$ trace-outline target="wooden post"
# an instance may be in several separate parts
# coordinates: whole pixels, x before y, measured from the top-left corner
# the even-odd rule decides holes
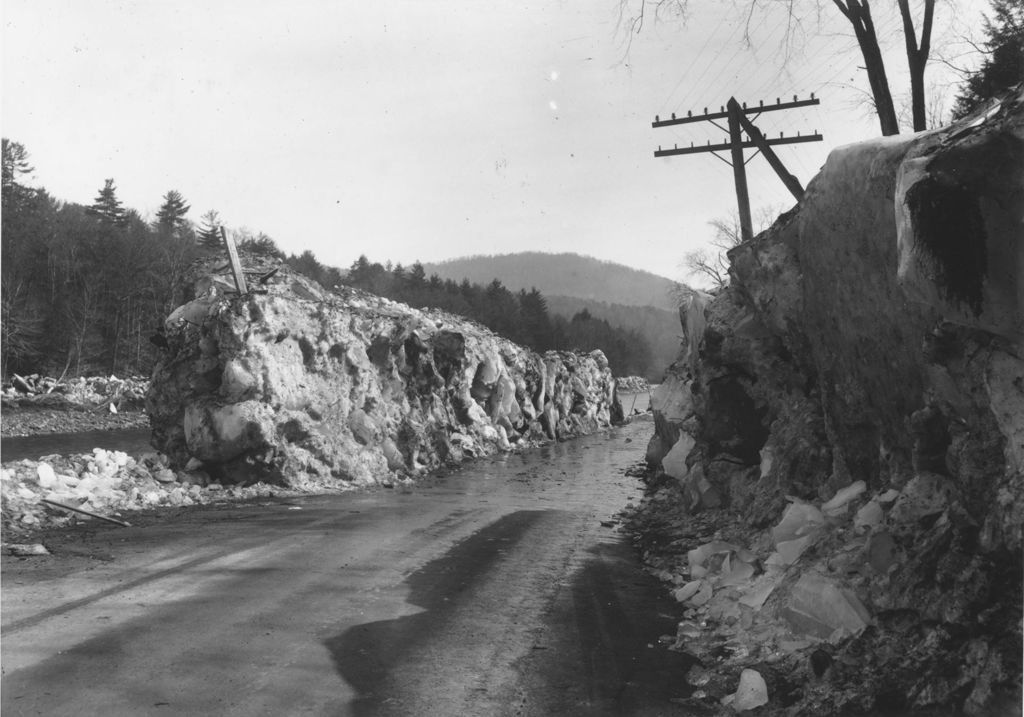
[[[248,293],[246,282],[236,247],[233,240],[227,235],[223,225],[220,229],[221,236],[227,251],[233,274],[235,285],[238,293],[243,295]]]
[[[758,128],[749,121],[740,110],[739,105],[732,97],[729,101],[729,107],[736,115],[743,130],[747,133],[784,184],[798,201],[802,199],[804,191],[798,179],[787,170]],[[736,105],[735,110],[732,105]]]
[[[742,138],[740,124],[740,117],[742,113],[734,98],[730,98],[728,109],[728,122],[730,137],[732,166],[734,170],[734,177],[738,204],[742,241],[749,241],[753,238],[752,223],[745,169],[745,164],[743,156]]]

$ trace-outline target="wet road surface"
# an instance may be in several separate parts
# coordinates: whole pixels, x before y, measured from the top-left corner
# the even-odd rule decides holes
[[[657,644],[660,635],[673,633],[677,610],[653,579],[642,573],[626,537],[603,524],[640,492],[639,482],[622,472],[641,459],[652,424],[642,420],[579,440],[477,462],[407,490],[354,493],[182,511],[141,527],[79,530],[74,536],[51,536],[54,556],[20,560],[3,557],[2,666],[0,706],[5,717],[16,715],[681,715],[671,698],[684,694],[686,658]]]

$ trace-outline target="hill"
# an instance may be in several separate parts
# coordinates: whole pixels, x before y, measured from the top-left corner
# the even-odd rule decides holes
[[[680,335],[681,331],[678,311],[649,306],[630,306],[557,295],[545,296],[550,313],[568,318],[584,310],[588,311],[592,316],[606,321],[614,328],[634,330],[647,340],[651,351],[653,363],[657,368],[649,378],[656,381],[660,379],[660,374],[675,360],[680,348]]]
[[[676,302],[672,296],[676,282],[652,273],[572,253],[552,254],[537,252],[524,252],[516,254],[466,257],[435,264],[423,264],[426,273],[459,282],[464,279],[485,285],[496,278],[513,291],[536,288],[544,295],[551,313],[569,318],[583,310],[617,328],[637,331],[648,341],[658,373],[670,365],[678,353],[680,329]]]
[[[514,254],[473,256],[424,265],[427,276],[436,273],[440,278],[460,281],[465,278],[472,282],[486,285],[496,278],[513,291],[535,288],[546,296],[564,296],[628,306],[652,306],[675,312],[676,305],[671,295],[676,282],[652,273],[572,253],[551,254],[539,252],[522,252]]]

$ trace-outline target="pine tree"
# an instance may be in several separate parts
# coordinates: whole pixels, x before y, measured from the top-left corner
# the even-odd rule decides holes
[[[126,213],[120,201],[116,195],[116,189],[113,179],[106,179],[104,185],[91,206],[86,209],[87,213],[98,218],[102,222],[111,226],[124,227],[127,223]]]
[[[213,250],[220,249],[222,245],[222,239],[220,231],[221,221],[217,210],[210,210],[201,217],[203,223],[199,233],[197,241],[199,245],[207,249]]]
[[[27,149],[20,143],[11,141],[6,138],[2,138],[2,190],[5,196],[19,185],[17,181],[19,174],[29,174],[35,170],[29,163]]]
[[[157,213],[156,229],[163,233],[172,233],[186,224],[185,216],[190,209],[190,205],[186,204],[181,194],[175,190],[169,190],[164,196],[164,201]]]
[[[985,27],[987,38],[984,44],[991,56],[985,60],[977,72],[967,79],[966,85],[957,99],[953,111],[954,120],[966,116],[990,99],[1005,93],[1024,80],[1024,0],[992,0],[994,19],[986,18]]]

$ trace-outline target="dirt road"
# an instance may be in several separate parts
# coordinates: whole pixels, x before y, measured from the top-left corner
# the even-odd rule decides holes
[[[677,609],[640,569],[626,538],[603,523],[639,493],[639,483],[622,472],[641,458],[651,424],[642,421],[580,440],[475,463],[412,489],[286,500],[183,511],[131,529],[99,528],[48,537],[54,556],[3,560],[2,710],[5,717],[20,715],[679,715],[671,698],[682,693],[686,659],[657,644],[661,634],[673,633]]]

